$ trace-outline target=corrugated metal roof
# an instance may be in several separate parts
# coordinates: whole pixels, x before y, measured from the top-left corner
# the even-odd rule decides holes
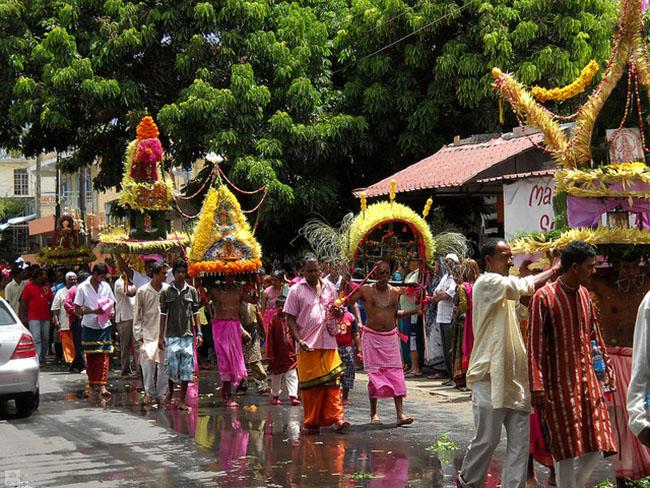
[[[388,195],[390,191],[390,180],[395,179],[397,193],[438,188],[453,187],[458,187],[470,181],[482,172],[510,158],[535,147],[534,143],[541,143],[543,135],[538,133],[530,136],[511,138],[496,137],[484,143],[453,145],[445,146],[432,155],[366,188],[354,192],[357,196],[363,191],[369,197]]]

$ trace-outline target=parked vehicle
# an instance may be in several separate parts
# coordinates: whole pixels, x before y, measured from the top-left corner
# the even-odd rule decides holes
[[[33,338],[29,330],[25,328],[15,313],[5,300],[0,297],[0,404],[6,404],[7,400],[11,399],[15,400],[18,416],[28,416],[39,407],[39,361],[38,356]]]

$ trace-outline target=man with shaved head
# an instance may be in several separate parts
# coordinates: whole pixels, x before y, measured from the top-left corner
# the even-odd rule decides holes
[[[367,322],[362,335],[362,344],[364,367],[369,379],[368,388],[371,410],[371,423],[377,425],[382,423],[377,412],[378,398],[394,398],[398,427],[413,423],[413,418],[405,415],[403,411],[403,398],[407,395],[396,323],[397,319],[412,315],[421,314],[421,305],[409,311],[398,311],[399,299],[406,289],[393,287],[389,284],[390,266],[386,261],[379,261],[374,270],[375,283],[359,287],[350,298],[351,305],[362,298],[367,316]]]

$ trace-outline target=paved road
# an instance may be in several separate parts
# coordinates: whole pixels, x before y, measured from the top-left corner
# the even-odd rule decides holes
[[[84,398],[85,377],[56,371],[50,366],[42,372],[42,402],[39,411],[26,420],[13,418],[10,411],[0,415],[0,485],[20,481],[23,486],[139,486],[148,487],[209,486],[240,487],[331,486],[412,487],[453,486],[453,475],[472,434],[471,406],[468,401],[450,402],[446,395],[432,396],[411,384],[406,406],[407,413],[417,418],[411,427],[395,428],[392,401],[379,402],[386,426],[373,427],[368,424],[368,409],[363,376],[358,381],[347,417],[355,424],[349,434],[341,435],[326,430],[319,436],[304,436],[300,434],[301,408],[284,405],[278,407],[268,406],[267,399],[251,392],[239,398],[243,408],[237,411],[224,409],[216,403],[213,375],[201,373],[200,407],[189,413],[153,409],[145,412],[139,405],[140,394],[130,384],[113,379],[114,397],[104,404],[90,403]],[[428,448],[447,432],[459,451],[435,451]],[[601,480],[612,476],[609,464],[603,461],[593,480]],[[498,478],[503,451],[500,447],[490,471]],[[462,400],[462,395],[452,395],[451,399]],[[537,473],[544,479],[544,471],[540,468]]]

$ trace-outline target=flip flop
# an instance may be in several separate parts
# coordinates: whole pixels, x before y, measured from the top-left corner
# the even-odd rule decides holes
[[[406,417],[408,418],[402,419],[397,421],[397,426],[399,427],[407,425],[411,425],[414,421],[415,420],[411,417]]]
[[[334,428],[335,432],[340,433],[344,433],[348,431],[351,425],[347,420],[342,420],[337,422]]]
[[[371,425],[383,425],[383,422],[381,420],[377,419],[373,420],[371,418]]]

